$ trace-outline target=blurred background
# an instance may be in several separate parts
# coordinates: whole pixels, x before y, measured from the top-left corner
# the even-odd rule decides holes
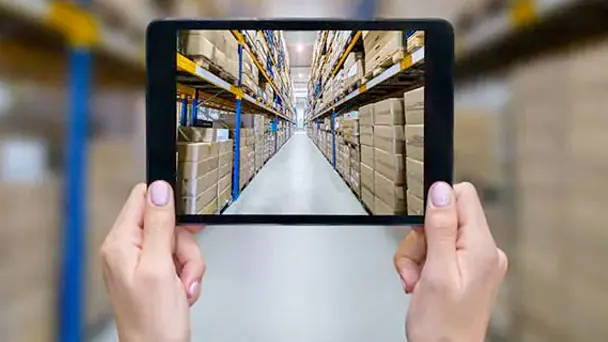
[[[455,26],[457,49],[456,73],[455,178],[474,182],[481,193],[494,236],[510,258],[510,273],[500,294],[487,341],[608,341],[608,272],[602,262],[608,260],[607,218],[600,214],[607,195],[608,154],[602,151],[608,144],[608,67],[608,5],[607,1],[547,0],[367,0],[361,1],[221,0],[92,0],[86,1],[0,0],[0,221],[0,341],[87,341],[98,335],[111,319],[109,303],[104,291],[97,254],[99,247],[134,183],[145,180],[144,36],[146,24],[154,18],[235,17],[446,18]],[[292,53],[297,58],[310,52],[306,45]]]

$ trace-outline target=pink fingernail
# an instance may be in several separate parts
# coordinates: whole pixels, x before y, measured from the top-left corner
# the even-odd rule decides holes
[[[188,296],[188,299],[192,299],[196,296],[198,289],[199,283],[196,281],[190,285]]]
[[[169,201],[170,192],[170,188],[167,183],[162,181],[158,181],[153,183],[150,187],[150,197],[153,204],[160,207],[163,207],[167,205]]]
[[[431,196],[432,204],[436,207],[445,207],[449,205],[451,200],[451,187],[447,183],[441,182],[437,182],[439,183],[434,184],[431,190]]]

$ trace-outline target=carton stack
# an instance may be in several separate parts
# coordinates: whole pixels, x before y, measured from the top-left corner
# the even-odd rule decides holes
[[[326,158],[333,162],[333,136],[332,132],[325,132],[326,137],[325,142],[325,150],[324,150]]]
[[[61,181],[49,173],[44,182],[0,182],[0,213],[3,220],[3,227],[0,231],[0,241],[2,241],[2,262],[0,266],[0,273],[3,280],[0,285],[0,300],[2,304],[0,311],[0,335],[3,341],[52,341],[56,338],[55,330],[58,322],[56,300],[60,272],[61,230],[64,226],[61,221],[63,210],[62,206]],[[110,314],[109,302],[104,295],[105,318]],[[98,290],[102,289],[103,283],[99,276],[93,289]],[[104,227],[104,233],[110,229],[112,222],[109,227]],[[95,269],[101,273],[100,266]],[[96,256],[97,250],[92,255]]]
[[[253,129],[243,128],[241,131],[241,140],[240,163],[240,177],[239,175],[240,190],[244,189],[244,188],[249,182],[255,174],[255,161],[254,140]]]
[[[337,152],[337,161],[336,166],[338,170],[344,179],[347,183],[350,178],[350,150],[349,146],[344,143],[344,139],[340,136],[336,136],[337,142],[336,148]]]
[[[405,113],[405,123],[406,175],[408,215],[423,215],[424,211],[424,131],[424,87],[404,93]]]
[[[394,56],[394,60],[398,60],[403,58],[404,46],[404,33],[401,31],[365,31],[364,36],[365,62],[366,73],[369,74],[376,71],[376,69],[388,64],[391,64]]]
[[[178,164],[178,178],[176,184],[177,196],[179,196],[178,207],[179,212],[186,215],[209,214],[213,214],[217,213],[218,207],[218,184],[220,171],[219,150],[219,144],[212,142],[201,142],[189,143],[177,142]]]
[[[405,118],[402,98],[394,98],[379,102],[374,105],[374,187],[375,193],[374,214],[379,215],[405,214],[407,212],[405,186],[405,143],[404,128]]]
[[[359,121],[356,117],[352,119],[345,119],[341,121],[341,127],[345,140],[346,141],[354,145],[359,145]]]
[[[360,157],[361,161],[360,172],[361,194],[361,199],[370,211],[375,212],[375,201],[374,196],[375,192],[374,169],[375,169],[374,154],[374,105],[368,105],[360,108],[359,111],[359,118],[360,138],[361,150]]]
[[[425,36],[424,31],[417,31],[407,38],[407,51],[408,53],[412,53],[423,47],[424,47],[425,41],[424,42]]]
[[[233,181],[234,148],[234,141],[230,139],[218,143],[219,147],[219,166],[218,199],[218,210],[220,210],[226,206],[230,201],[232,189]]]
[[[357,194],[360,199],[361,195],[361,191],[360,174],[361,164],[360,153],[359,148],[351,146],[349,147],[350,161],[350,177],[348,178],[348,182],[353,191]]]
[[[254,115],[254,139],[255,161],[255,170],[256,172],[260,170],[264,164],[266,160],[265,153],[266,155],[265,128],[264,123],[265,118],[264,115]]]
[[[363,57],[362,53],[351,52],[348,56],[344,63],[344,70],[346,71],[345,78],[345,87],[348,91],[359,85],[362,78],[364,77],[365,73]]]

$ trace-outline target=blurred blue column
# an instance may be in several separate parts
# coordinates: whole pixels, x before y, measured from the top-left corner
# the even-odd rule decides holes
[[[379,8],[380,2],[379,0],[361,0],[355,9],[354,15],[355,19],[374,19],[377,12]]]
[[[187,112],[188,114],[188,103],[187,98],[184,94],[182,98],[181,117],[181,126],[185,126],[184,127],[188,125]]]
[[[86,221],[87,195],[86,191],[89,112],[89,99],[91,95],[91,85],[92,63],[91,48],[95,40],[95,32],[89,27],[81,27],[68,32],[70,45],[69,58],[69,108],[67,128],[66,165],[65,194],[65,229],[62,235],[61,277],[60,284],[58,340],[62,342],[79,342],[83,340],[84,324],[84,293],[86,282],[84,267],[86,259],[85,249],[86,237]],[[78,5],[85,6],[89,1],[79,0]]]
[[[198,114],[197,116],[198,111],[197,109],[198,105],[199,93],[198,89],[195,89],[195,93],[194,97],[192,101],[192,110],[191,115],[190,126],[195,126],[197,120]]]

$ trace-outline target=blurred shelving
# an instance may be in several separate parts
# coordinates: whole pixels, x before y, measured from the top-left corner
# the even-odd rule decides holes
[[[503,70],[514,63],[544,52],[550,52],[574,45],[581,44],[585,41],[608,32],[606,21],[608,14],[608,2],[599,0],[582,1],[578,0],[520,0],[511,2],[503,1],[488,1],[482,6],[473,10],[468,9],[455,19],[456,47],[456,81],[483,76],[498,70]]]

